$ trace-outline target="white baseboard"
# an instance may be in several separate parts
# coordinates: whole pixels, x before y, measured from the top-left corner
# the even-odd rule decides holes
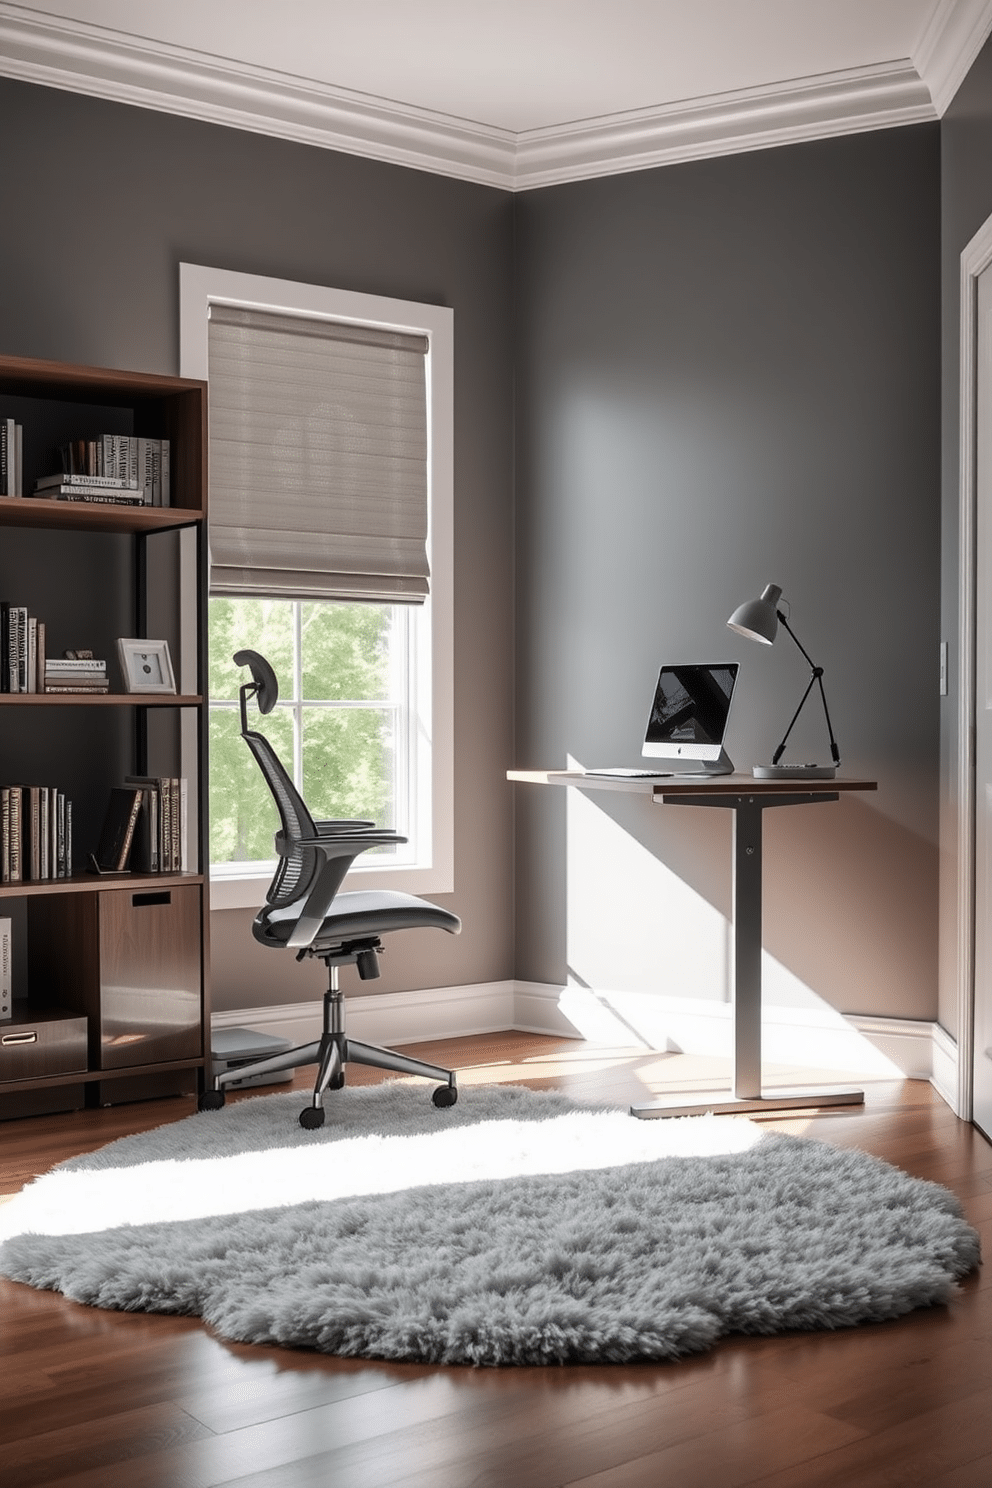
[[[347,1030],[354,1038],[385,1046],[499,1031],[514,1027],[514,983],[507,981],[382,994],[376,993],[347,999]],[[322,1012],[319,1001],[214,1012],[212,1028],[247,1027],[290,1039],[295,1044],[304,1044],[320,1036]]]
[[[588,1038],[706,1056],[728,1057],[732,1048],[729,1004],[643,993],[594,992],[588,989],[514,981],[506,981],[354,997],[348,999],[348,1031],[357,1039],[386,1046],[514,1029],[563,1037]],[[863,1078],[909,1077],[928,1080],[954,1110],[957,1075],[957,1045],[937,1022],[841,1014],[825,1007],[816,1009],[765,1007],[762,1026],[763,1058],[769,1062],[848,1071]],[[216,1012],[211,1023],[216,1029],[245,1026],[303,1044],[320,1036],[321,1004],[308,1002]]]

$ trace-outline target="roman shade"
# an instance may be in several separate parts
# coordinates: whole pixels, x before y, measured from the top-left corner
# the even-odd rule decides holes
[[[211,592],[224,595],[419,603],[428,595],[428,445],[426,363],[428,337],[351,323],[212,303],[208,324]]]

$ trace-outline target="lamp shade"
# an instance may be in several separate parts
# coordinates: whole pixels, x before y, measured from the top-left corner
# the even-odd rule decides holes
[[[733,613],[727,622],[728,627],[747,638],[766,644],[772,644],[776,636],[778,624],[777,606],[782,594],[780,586],[770,584],[765,586],[759,598],[744,602]]]

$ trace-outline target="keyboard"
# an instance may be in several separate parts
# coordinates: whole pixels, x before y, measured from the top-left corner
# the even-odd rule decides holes
[[[616,767],[618,768],[605,768],[587,769],[583,773],[590,776],[624,779],[640,779],[673,778],[676,772],[658,770]]]

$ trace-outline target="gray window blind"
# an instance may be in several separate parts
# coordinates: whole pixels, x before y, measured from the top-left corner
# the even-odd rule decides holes
[[[211,592],[232,595],[422,603],[430,587],[426,547],[428,517],[426,336],[215,304],[208,310]]]

